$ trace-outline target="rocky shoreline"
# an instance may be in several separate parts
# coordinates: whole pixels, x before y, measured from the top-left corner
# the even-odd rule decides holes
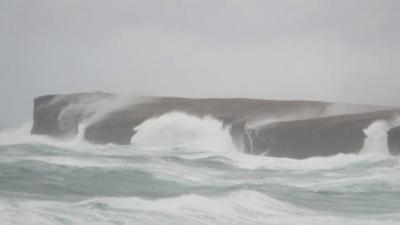
[[[231,133],[237,145],[242,144],[248,153],[255,154],[267,154],[271,156],[302,159],[314,156],[327,156],[342,153],[351,153],[358,152],[362,148],[365,137],[363,130],[375,121],[382,120],[392,124],[400,113],[400,109],[384,107],[337,104],[333,103],[304,101],[279,101],[235,98],[231,99],[197,99],[166,97],[132,97],[100,92],[63,95],[50,95],[38,97],[34,101],[34,109],[32,134],[46,135],[58,138],[66,139],[75,137],[84,124],[84,137],[87,141],[99,144],[105,144],[109,143],[125,145],[130,143],[130,139],[135,133],[134,128],[148,119],[173,111],[179,111],[198,116],[210,115],[231,127]],[[388,143],[392,154],[400,154],[400,126],[392,125],[388,131]]]

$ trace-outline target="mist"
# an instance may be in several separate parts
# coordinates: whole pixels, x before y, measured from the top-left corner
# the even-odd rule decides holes
[[[398,62],[400,55],[400,2],[395,0],[367,1],[356,0],[322,1],[182,1],[60,1],[43,0],[33,1],[15,1],[0,1],[0,117],[0,124],[31,120],[32,98],[45,94],[83,92],[97,90],[138,95],[200,97],[240,97],[274,99],[297,99],[383,105],[400,105],[400,101],[397,96],[400,70]]]

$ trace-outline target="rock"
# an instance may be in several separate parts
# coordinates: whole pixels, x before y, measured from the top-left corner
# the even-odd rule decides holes
[[[389,121],[395,117],[399,111],[393,108],[369,106],[336,104],[322,102],[300,101],[278,101],[234,98],[230,99],[196,99],[165,97],[122,97],[118,95],[107,93],[97,92],[66,95],[50,95],[39,97],[34,100],[34,111],[32,133],[51,136],[57,138],[70,139],[77,135],[79,128],[79,124],[84,124],[85,131],[84,136],[88,141],[99,144],[111,143],[124,145],[129,144],[132,137],[135,133],[134,128],[148,119],[173,111],[179,111],[198,116],[210,115],[222,121],[227,126],[231,126],[231,133],[237,146],[243,146],[249,154],[267,154],[271,156],[295,158],[300,159],[315,156],[327,156],[342,153],[351,153],[358,152],[362,147],[365,136],[363,130],[374,121],[381,119]],[[392,152],[399,153],[400,145],[400,127],[389,130],[389,146]]]

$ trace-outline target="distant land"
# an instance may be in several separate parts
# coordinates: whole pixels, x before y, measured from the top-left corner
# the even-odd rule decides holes
[[[328,156],[340,153],[353,153],[361,151],[366,136],[364,130],[376,121],[383,121],[388,129],[384,130],[387,135],[389,149],[392,154],[400,154],[400,127],[397,122],[400,114],[400,107],[391,107],[333,103],[310,101],[284,101],[236,98],[226,99],[218,98],[196,99],[172,97],[137,97],[99,92],[62,95],[48,95],[34,98],[34,108],[32,134],[45,135],[61,139],[73,139],[79,132],[83,132],[84,137],[87,141],[97,144],[111,144],[125,145],[130,144],[131,139],[135,132],[134,128],[149,119],[174,111],[184,112],[190,115],[201,117],[209,115],[223,122],[224,126],[230,126],[230,131],[236,145],[251,154],[262,154],[277,157],[283,157],[301,159],[316,156]]]

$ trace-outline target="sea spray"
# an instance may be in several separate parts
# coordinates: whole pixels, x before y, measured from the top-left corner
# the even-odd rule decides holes
[[[20,125],[16,125],[3,128],[0,132],[0,145],[7,145],[15,144],[23,142],[30,142],[30,133],[32,126],[33,122],[27,122]]]
[[[389,130],[399,125],[399,118],[394,118],[388,121],[384,120],[377,120],[373,122],[366,128],[363,131],[366,136],[364,142],[363,147],[360,152],[362,154],[373,154],[386,155],[390,155],[390,151],[388,143],[388,134]]]
[[[230,134],[230,127],[225,126],[222,122],[210,116],[199,117],[180,112],[172,112],[153,118],[149,119],[138,126],[134,128],[135,134],[131,140],[132,145],[143,148],[164,149],[178,148],[201,149],[205,149],[217,151],[237,151],[237,149]]]
[[[382,120],[379,120],[372,123],[366,128],[363,131],[366,136],[365,140],[364,141],[363,147],[360,152],[360,153],[365,154],[374,154],[389,155],[390,153],[388,145],[388,135],[387,133],[390,128],[390,126],[386,121]]]
[[[77,101],[71,101],[63,107],[58,115],[58,122],[60,129],[69,134],[64,137],[75,141],[79,135],[83,141],[85,134],[86,128],[96,123],[101,121],[114,112],[128,108],[141,103],[152,101],[152,98],[148,97],[141,97],[126,95],[120,95],[116,96],[112,95],[99,96],[95,95],[90,95],[79,98]],[[66,101],[64,96],[56,97],[48,104],[53,105]]]

